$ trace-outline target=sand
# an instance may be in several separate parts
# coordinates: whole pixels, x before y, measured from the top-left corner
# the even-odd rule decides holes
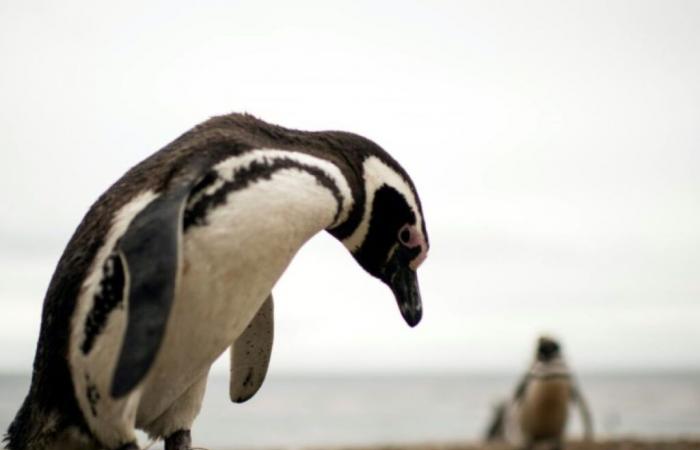
[[[692,450],[700,450],[700,438],[695,439],[671,439],[667,440],[629,439],[603,440],[594,443],[574,442],[568,442],[564,448],[567,450]],[[485,445],[462,443],[453,443],[451,444],[433,444],[395,445],[360,447],[339,447],[331,449],[311,448],[307,450],[511,450],[511,447],[496,445]]]

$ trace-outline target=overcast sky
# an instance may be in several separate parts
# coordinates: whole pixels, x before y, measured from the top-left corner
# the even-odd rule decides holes
[[[4,1],[0,3],[0,302],[0,370],[30,371],[44,292],[63,247],[92,201],[127,169],[208,116],[244,110],[273,123],[308,130],[341,129],[369,136],[397,158],[412,176],[421,195],[432,245],[429,257],[419,272],[425,309],[423,322],[414,330],[404,325],[389,289],[364,273],[338,242],[324,232],[304,247],[276,288],[276,338],[271,371],[286,372],[521,370],[528,360],[535,337],[544,330],[560,336],[574,366],[583,370],[700,367],[700,2],[690,1],[634,1],[273,2],[251,1],[178,2]]]

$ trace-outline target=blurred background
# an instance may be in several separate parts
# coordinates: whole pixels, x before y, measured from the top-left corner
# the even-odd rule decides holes
[[[387,287],[363,273],[339,243],[323,232],[304,247],[276,288],[276,338],[268,381],[257,396],[244,406],[227,404],[227,358],[217,363],[200,421],[195,426],[195,443],[250,446],[476,439],[481,435],[495,400],[510,393],[530,359],[536,337],[543,331],[559,337],[591,403],[598,431],[608,434],[679,435],[700,431],[700,126],[700,3],[692,1],[519,1],[295,2],[233,1],[171,2],[3,1],[0,6],[0,344],[0,428],[6,428],[27,389],[45,289],[65,244],[93,200],[130,167],[210,115],[245,111],[287,127],[311,130],[339,129],[359,133],[379,143],[408,169],[421,195],[431,242],[431,255],[419,271],[425,311],[421,325],[407,328]]]

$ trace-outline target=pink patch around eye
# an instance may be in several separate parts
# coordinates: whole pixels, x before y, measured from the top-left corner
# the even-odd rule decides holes
[[[402,244],[410,248],[413,248],[419,245],[422,245],[423,241],[419,232],[415,226],[406,224],[400,229],[399,234],[399,238]]]
[[[427,257],[428,250],[425,246],[421,246],[421,253],[414,259],[410,262],[409,267],[414,271],[418,269],[418,268],[423,262]]]
[[[399,238],[402,244],[410,248],[421,247],[421,251],[419,255],[411,261],[410,265],[411,269],[416,270],[426,258],[428,250],[427,248],[427,244],[419,231],[415,225],[410,225],[406,224],[400,229]],[[407,239],[403,239],[406,237],[407,235]]]

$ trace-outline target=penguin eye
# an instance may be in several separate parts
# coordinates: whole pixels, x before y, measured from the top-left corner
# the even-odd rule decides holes
[[[398,236],[399,242],[405,246],[409,246],[408,245],[411,241],[411,232],[409,226],[410,225],[404,225],[399,231]]]

